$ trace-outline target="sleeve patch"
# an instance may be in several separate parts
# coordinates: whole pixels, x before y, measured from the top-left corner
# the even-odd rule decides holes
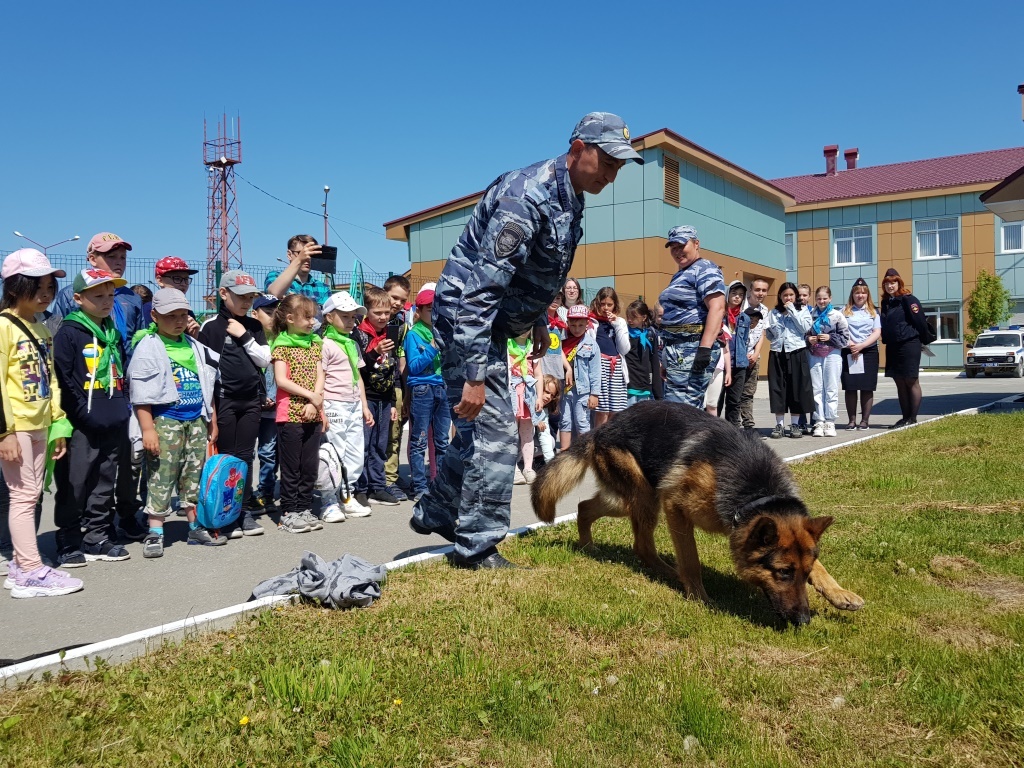
[[[496,237],[495,246],[495,253],[498,258],[506,258],[515,253],[526,238],[525,232],[521,226],[512,222],[505,224]]]
[[[912,312],[916,314],[920,311],[920,307],[919,305],[915,303],[911,303],[910,307],[911,307]]]

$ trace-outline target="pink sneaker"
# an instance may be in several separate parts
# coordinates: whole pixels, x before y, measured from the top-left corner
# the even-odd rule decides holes
[[[13,598],[27,598],[66,595],[81,590],[85,584],[80,580],[71,577],[65,572],[53,569],[45,565],[31,572],[18,571],[15,582],[11,593]]]
[[[5,589],[10,590],[14,588],[17,576],[19,572],[14,561],[10,560],[8,563],[8,575],[4,582],[3,587]]]

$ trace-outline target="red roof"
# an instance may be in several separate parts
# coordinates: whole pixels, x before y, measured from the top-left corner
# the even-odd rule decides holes
[[[1024,146],[998,150],[846,170],[840,170],[833,176],[817,174],[774,179],[769,183],[786,191],[800,204],[829,201],[991,182],[999,182],[1024,165]]]

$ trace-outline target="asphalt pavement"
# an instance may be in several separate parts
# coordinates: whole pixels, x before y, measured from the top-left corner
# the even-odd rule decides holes
[[[257,582],[293,569],[307,549],[329,560],[350,552],[377,564],[447,545],[439,536],[418,536],[407,527],[413,504],[407,502],[391,507],[375,506],[372,517],[325,525],[323,530],[293,535],[278,530],[268,515],[257,519],[267,532],[262,536],[232,540],[224,547],[186,546],[187,525],[183,517],[171,517],[166,527],[166,551],[162,559],[144,560],[140,543],[127,543],[132,558],[119,562],[94,562],[72,573],[85,581],[85,589],[70,596],[16,600],[0,593],[0,660],[19,660],[117,637],[246,601]],[[919,420],[991,403],[1016,393],[1024,394],[1024,380],[996,377],[967,380],[962,374],[925,374],[921,379],[924,396]],[[770,440],[769,444],[785,458],[878,433],[901,418],[892,383],[880,377],[872,419],[873,428],[867,432],[846,430],[842,392],[837,437]],[[513,488],[512,527],[536,523],[530,504],[528,486]],[[55,557],[52,495],[46,496],[39,544],[45,557]],[[754,413],[760,431],[766,435],[775,424],[767,403],[767,381],[760,382]],[[586,481],[577,492],[566,497],[559,508],[559,515],[575,511],[577,502],[593,493]]]

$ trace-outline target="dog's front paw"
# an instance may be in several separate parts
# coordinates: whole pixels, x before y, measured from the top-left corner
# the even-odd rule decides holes
[[[850,591],[843,589],[823,591],[821,593],[826,600],[837,609],[851,611],[858,611],[864,604],[864,599],[858,595]]]

